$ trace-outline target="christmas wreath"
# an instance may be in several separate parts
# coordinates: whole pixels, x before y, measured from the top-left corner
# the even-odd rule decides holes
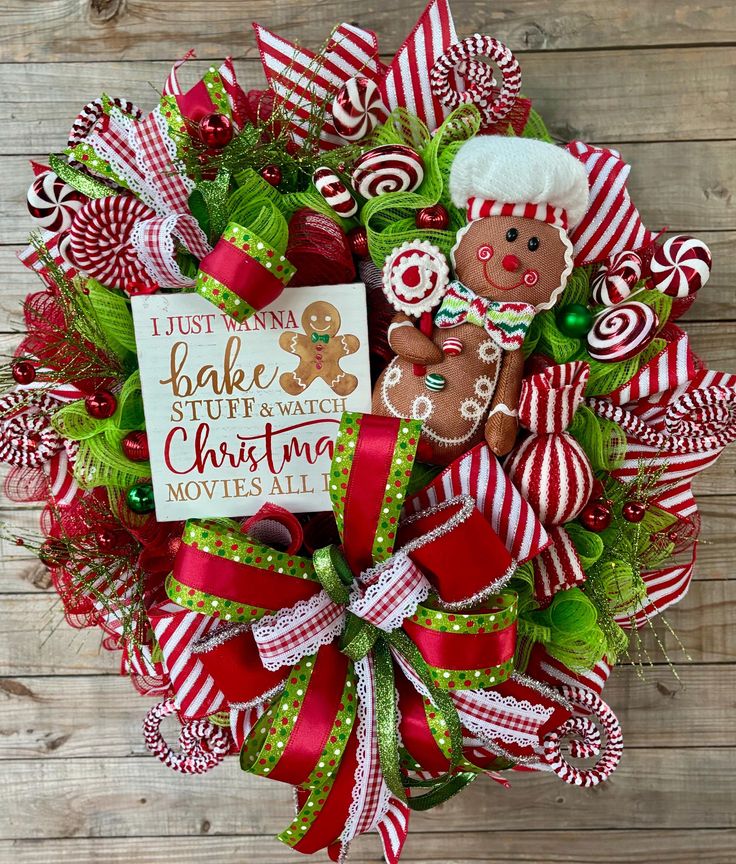
[[[342,861],[354,836],[377,829],[388,861],[398,862],[412,812],[441,804],[483,774],[506,786],[512,770],[552,771],[565,783],[590,787],[606,779],[621,759],[623,733],[600,694],[614,662],[646,652],[637,632],[686,593],[693,571],[699,522],[690,482],[735,438],[736,376],[707,370],[676,323],[710,276],[710,250],[694,237],[657,235],[645,227],[625,187],[629,168],[617,151],[576,141],[554,142],[521,86],[520,65],[507,47],[487,35],[458,39],[446,0],[432,0],[390,64],[383,65],[374,33],[351,24],[339,24],[316,54],[254,24],[268,88],[244,92],[229,59],[184,91],[176,63],[152,112],[106,94],[85,106],[73,124],[65,151],[34,167],[27,207],[38,229],[20,258],[44,283],[24,301],[26,332],[6,372],[1,406],[0,459],[9,465],[4,491],[10,500],[44,503],[40,537],[14,538],[40,555],[75,627],[99,627],[138,692],[161,699],[143,720],[146,744],[170,769],[197,774],[238,753],[243,770],[294,786],[297,813],[278,838],[301,853],[326,849]],[[290,486],[275,459],[322,465],[325,489]],[[274,403],[296,430],[321,426],[320,436],[281,445]],[[165,312],[177,338],[161,378],[158,317]],[[179,745],[169,746],[159,728],[169,714],[180,722]],[[262,357],[249,339],[268,329],[281,331]],[[210,437],[227,410],[236,431],[215,444]],[[253,408],[267,387],[279,387],[280,400]],[[161,384],[178,397],[162,414]],[[199,479],[166,486],[165,472]],[[208,359],[194,374],[186,364],[193,354]],[[255,437],[244,434],[246,420],[261,427]]]

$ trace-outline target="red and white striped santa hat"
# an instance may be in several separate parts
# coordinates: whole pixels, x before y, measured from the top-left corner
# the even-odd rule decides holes
[[[449,182],[450,196],[457,207],[466,207],[468,221],[499,215],[535,219],[549,223],[565,231],[575,226],[584,215],[588,200],[588,182],[584,167],[568,152],[552,144],[536,140],[507,136],[477,136],[461,146],[452,164]]]

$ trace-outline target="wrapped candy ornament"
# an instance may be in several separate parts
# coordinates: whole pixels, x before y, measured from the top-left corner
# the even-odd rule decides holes
[[[518,413],[520,425],[532,433],[509,454],[504,466],[506,472],[545,525],[556,526],[572,521],[580,513],[590,497],[593,485],[593,471],[583,448],[567,431],[578,407],[582,402],[590,371],[585,363],[578,362],[553,367],[524,380],[521,390]]]

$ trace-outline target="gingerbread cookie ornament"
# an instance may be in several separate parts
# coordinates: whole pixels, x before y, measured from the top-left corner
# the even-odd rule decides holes
[[[535,313],[553,306],[565,286],[573,267],[573,247],[566,233],[584,216],[588,199],[588,182],[584,167],[565,150],[537,140],[500,136],[480,136],[465,143],[459,150],[450,173],[450,193],[454,204],[467,210],[468,224],[458,232],[451,258],[455,276],[434,316],[431,332],[423,333],[405,316],[397,316],[389,331],[389,343],[397,355],[377,381],[373,398],[373,413],[422,419],[424,442],[434,464],[447,464],[484,438],[495,454],[502,457],[512,449],[518,430],[517,409],[523,369],[522,344]],[[427,366],[427,374],[421,378],[411,373],[414,363]]]
[[[360,345],[358,338],[353,334],[337,335],[341,325],[341,318],[335,306],[328,302],[319,300],[309,304],[303,312],[301,323],[304,333],[285,331],[280,335],[279,344],[282,349],[300,358],[296,370],[283,373],[279,378],[282,389],[289,394],[295,396],[305,392],[315,380],[322,379],[337,396],[346,396],[354,391],[358,383],[357,377],[344,371],[340,365],[341,359],[356,352]]]

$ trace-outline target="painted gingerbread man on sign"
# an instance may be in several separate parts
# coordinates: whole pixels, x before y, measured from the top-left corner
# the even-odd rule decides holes
[[[361,341],[353,334],[338,335],[341,319],[337,307],[326,301],[317,301],[307,305],[300,322],[305,333],[286,331],[281,334],[279,344],[282,349],[298,357],[300,361],[295,371],[282,373],[279,384],[286,393],[296,396],[304,392],[316,380],[321,378],[337,396],[346,396],[354,391],[358,383],[357,377],[344,371],[340,365],[341,359],[357,352]]]

